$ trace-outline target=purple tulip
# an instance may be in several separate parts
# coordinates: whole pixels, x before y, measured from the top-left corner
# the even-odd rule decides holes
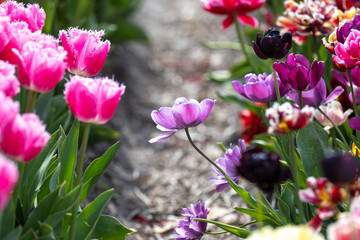
[[[347,22],[340,27],[336,29],[336,38],[338,42],[343,44],[353,28],[360,31],[360,15],[356,15],[353,20]]]
[[[348,121],[348,125],[353,129],[360,132],[360,117],[354,117],[352,118]]]
[[[334,152],[336,153],[328,153],[322,158],[321,164],[324,176],[331,182],[335,184],[348,183],[352,182],[358,178],[358,167],[357,162],[354,156],[350,153]]]
[[[200,103],[196,100],[192,99],[191,98],[189,102],[185,97],[177,98],[173,107],[163,107],[156,111],[157,110],[152,111],[151,116],[153,120],[157,125],[158,129],[166,132],[159,136],[150,140],[149,143],[159,142],[164,140],[170,137],[178,130],[196,126],[205,121],[212,109],[215,102],[215,100],[205,99]]]
[[[257,75],[252,73],[251,73],[246,75],[244,79],[245,83],[244,85],[238,81],[233,81],[232,84],[234,88],[239,94],[248,99],[254,102],[258,102],[265,103],[273,102],[277,100],[275,84],[273,73],[269,75],[265,73]],[[277,75],[278,80],[280,95],[281,97],[285,95],[288,91],[288,90],[279,79]]]
[[[282,36],[280,35],[280,31],[275,28],[269,28],[265,33],[263,39],[259,33],[258,33],[256,41],[252,41],[252,46],[256,55],[262,59],[266,59],[270,58],[275,59],[280,59],[286,56],[292,46],[292,36],[291,32],[287,32]]]
[[[206,230],[207,224],[206,222],[196,221],[192,219],[197,218],[207,219],[207,215],[208,215],[210,211],[211,210],[205,207],[205,203],[201,203],[200,200],[196,205],[190,204],[192,205],[188,208],[183,208],[183,211],[182,216],[183,216],[187,217],[183,220],[179,220],[179,226],[175,228],[174,232],[180,237],[175,238],[175,240],[200,240],[204,234]]]
[[[344,76],[343,76],[338,72],[334,70],[332,72],[335,79],[339,81],[341,83],[347,86],[350,86],[349,77],[348,73],[346,72],[344,72]],[[351,79],[354,86],[359,87],[360,87],[360,67],[356,67],[351,70]]]
[[[230,144],[230,148],[227,149],[225,153],[224,157],[219,158],[215,161],[225,172],[235,183],[239,183],[238,182],[240,178],[240,173],[239,169],[240,165],[240,160],[242,156],[243,153],[245,152],[246,148],[244,140],[240,139],[238,141],[239,146],[235,146],[233,149],[231,145]],[[216,167],[212,166],[212,170],[218,175],[214,177],[209,178],[214,181],[214,183],[216,186],[216,191],[219,192],[223,191],[229,184],[226,179],[225,177]]]
[[[323,61],[314,60],[311,66],[307,58],[302,55],[296,55],[292,53],[287,56],[286,62],[282,62],[278,61],[273,65],[274,70],[278,73],[281,81],[287,88],[291,88],[297,91],[309,90],[313,88],[317,85],[321,78],[324,72],[325,65]]]
[[[343,93],[344,89],[340,86],[337,87],[326,97],[327,92],[326,85],[323,79],[321,79],[318,83],[313,89],[306,91],[302,92],[303,106],[308,105],[316,108],[321,105],[325,104],[337,98],[338,97]],[[294,91],[290,91],[285,97],[289,99],[296,102],[297,105],[300,106],[298,92]]]

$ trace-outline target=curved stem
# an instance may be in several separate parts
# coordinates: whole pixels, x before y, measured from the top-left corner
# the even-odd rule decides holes
[[[227,231],[224,231],[220,232],[214,232],[216,233],[210,232],[205,232],[205,234],[210,235],[219,235],[229,233]]]
[[[80,153],[79,158],[77,164],[77,174],[75,184],[75,186],[79,186],[82,176],[83,169],[85,157],[86,149],[91,125],[90,123],[86,123],[84,129],[82,143],[80,149]],[[77,202],[74,206],[72,212],[71,224],[70,229],[70,240],[75,240],[76,225],[77,213],[80,203],[78,200]]]
[[[277,98],[278,103],[281,105],[281,97],[279,87],[277,76],[276,72],[274,69],[273,73],[275,85],[276,92]]]
[[[302,224],[306,223],[305,217],[304,216],[304,212],[302,202],[300,201],[299,194],[299,189],[300,189],[298,177],[298,171],[296,162],[295,157],[295,147],[291,132],[288,135],[289,148],[290,164],[291,171],[293,175],[296,191],[294,198],[295,198],[295,202],[299,211],[299,215],[300,223]]]
[[[301,109],[303,108],[303,104],[302,91],[298,91],[299,104]]]
[[[246,58],[250,65],[254,71],[258,72],[258,68],[254,65],[249,56],[246,50],[244,41],[242,31],[240,27],[240,25],[239,21],[237,17],[237,14],[238,13],[234,12],[233,16],[235,24],[236,31],[239,43],[240,43],[241,47]]]
[[[324,115],[327,119],[333,126],[334,128],[340,136],[343,142],[347,148],[348,150],[352,150],[351,149],[346,140],[344,136],[338,127],[325,113],[325,112],[322,111],[320,107],[318,107],[317,110]],[[335,142],[335,139],[334,140]]]

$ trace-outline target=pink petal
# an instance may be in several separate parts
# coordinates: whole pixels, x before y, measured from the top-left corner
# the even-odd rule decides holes
[[[242,24],[247,25],[248,25],[254,28],[258,26],[258,20],[254,17],[248,15],[242,14],[238,14],[238,19]]]

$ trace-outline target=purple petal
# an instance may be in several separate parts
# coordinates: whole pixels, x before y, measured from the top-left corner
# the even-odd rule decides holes
[[[174,118],[172,109],[168,107],[163,107],[158,110],[160,111],[152,111],[151,116],[151,117],[155,123],[161,126],[166,129],[176,129],[176,123]]]
[[[334,70],[332,70],[333,75],[337,81],[338,81],[344,85],[346,86],[350,86],[348,80],[347,81],[348,76],[347,78],[347,73],[345,73],[346,79],[338,72]]]
[[[302,91],[306,89],[309,83],[308,71],[307,70],[305,67],[297,66],[299,67],[294,68],[290,71],[288,76],[289,82],[293,88],[299,91]]]
[[[150,141],[149,139],[149,143],[153,143],[162,141],[172,136],[176,131],[172,131],[174,132],[169,132],[163,133],[159,136],[151,139]]]
[[[214,105],[215,101],[216,100],[206,99],[204,100],[200,103],[201,113],[201,117],[200,115],[201,122],[205,121],[209,115]]]
[[[276,101],[276,93],[274,96],[270,96],[270,90],[266,84],[262,83],[258,82],[260,83],[252,84],[246,84],[244,87],[245,93],[248,98],[252,101],[257,102],[267,103],[269,102]]]
[[[341,95],[344,91],[344,89],[340,86],[339,86],[335,88],[329,95],[321,104],[325,104],[335,99]]]
[[[322,104],[322,103],[326,97],[326,86],[324,81],[323,79],[319,81],[319,82],[316,86],[316,87],[308,91],[303,91],[302,93],[303,103],[304,107],[306,105],[317,107]],[[295,101],[298,106],[300,105],[299,102],[298,92],[294,91],[290,91],[286,96],[289,100]]]
[[[310,87],[313,88],[315,87],[320,80],[324,72],[325,67],[325,63],[322,61],[320,61],[314,60],[311,66],[309,74],[310,82]]]
[[[356,67],[352,69],[351,72],[352,81],[355,86],[360,87],[360,67]]]
[[[360,132],[360,117],[355,117],[351,118],[348,122],[349,127],[350,127],[355,130]]]
[[[233,81],[232,84],[233,88],[241,95],[242,95],[242,96],[247,98],[247,97],[244,91],[244,87],[242,83],[238,81]]]
[[[180,105],[177,105],[173,107],[173,111],[174,117],[178,127],[183,128],[192,127],[196,126],[201,123],[200,119],[201,113],[200,105],[197,101],[192,99],[189,103],[184,103]]]
[[[290,70],[290,69],[285,63],[278,61],[277,62],[273,64],[273,69],[277,72],[282,83],[286,85],[286,88],[290,88],[289,82],[288,81],[288,77]]]
[[[252,42],[252,46],[255,53],[259,58],[264,59],[266,59],[269,58],[265,55],[264,54],[261,50],[259,46],[253,41]]]

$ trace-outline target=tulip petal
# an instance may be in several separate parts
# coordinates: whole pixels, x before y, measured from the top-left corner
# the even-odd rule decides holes
[[[307,87],[309,83],[308,72],[306,68],[301,66],[299,66],[295,68],[291,69],[288,76],[289,82],[294,89],[298,91],[304,91]]]
[[[322,103],[323,104],[325,104],[335,99],[341,95],[344,91],[344,90],[341,86],[337,86],[339,87],[336,87]]]
[[[355,117],[351,118],[348,122],[349,127],[350,127],[355,130],[360,132],[360,117]]]
[[[209,115],[213,107],[215,102],[214,100],[206,99],[204,100],[200,103],[201,113],[201,117],[200,115],[201,122],[205,121]]]
[[[244,85],[239,81],[233,81],[232,84],[233,88],[241,95],[244,97],[247,97],[244,90]]]
[[[347,78],[347,73],[343,73],[345,74],[346,79],[338,72],[334,70],[332,70],[333,75],[337,81],[338,81],[344,85],[346,86],[350,86],[349,82],[347,80],[348,76]]]
[[[233,24],[234,20],[233,16],[234,15],[230,14],[223,20],[222,25],[222,29],[225,30],[231,26]]]
[[[268,57],[265,55],[264,54],[258,45],[253,40],[252,42],[252,46],[255,53],[259,58],[263,59],[267,59]]]
[[[257,83],[255,84],[248,84],[244,86],[245,93],[250,100],[256,102],[268,103],[269,102],[275,101],[277,99],[271,99],[270,97],[269,87],[265,84],[261,83]],[[276,95],[273,96],[276,97]]]
[[[150,139],[152,140],[149,140],[149,143],[153,143],[162,141],[170,137],[177,132],[175,131],[171,132],[162,133],[160,136]]]
[[[254,28],[258,26],[258,20],[254,17],[248,15],[242,14],[239,13],[237,17],[240,22],[245,25],[248,25]]]
[[[201,109],[198,103],[190,102],[189,103],[178,105],[173,108],[173,111],[174,117],[178,127],[184,128],[197,126],[200,122]]]
[[[354,85],[358,87],[360,87],[360,67],[356,66],[358,67],[353,68],[351,71],[351,75],[352,79],[351,79]]]
[[[174,118],[172,108],[168,107],[163,107],[158,110],[160,111],[152,111],[151,116],[152,120],[157,124],[169,130],[177,128],[176,127],[176,122]]]
[[[312,88],[314,88],[320,80],[324,72],[325,67],[325,63],[322,61],[320,61],[314,60],[312,64],[309,72],[310,86]]]

